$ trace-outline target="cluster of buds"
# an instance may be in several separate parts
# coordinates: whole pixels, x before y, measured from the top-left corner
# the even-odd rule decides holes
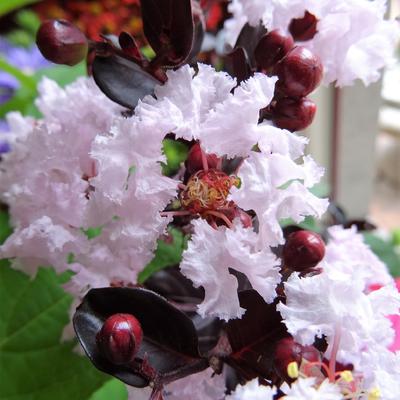
[[[297,131],[307,128],[313,121],[316,111],[316,106],[314,102],[306,97],[317,88],[323,78],[323,66],[319,58],[308,49],[300,45],[295,45],[295,42],[309,40],[315,35],[317,21],[315,17],[306,12],[304,18],[292,20],[289,27],[290,33],[286,33],[283,29],[276,29],[269,32],[261,26],[255,28],[245,25],[230,56],[232,65],[232,72],[241,80],[245,79],[255,71],[278,77],[275,95],[270,105],[261,111],[261,119],[271,120],[279,128]]]

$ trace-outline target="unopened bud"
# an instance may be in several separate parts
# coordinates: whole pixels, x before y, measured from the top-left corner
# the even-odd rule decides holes
[[[218,163],[220,159],[214,154],[207,154],[203,152],[199,144],[197,143],[191,147],[186,162],[186,167],[189,174],[192,175],[198,171],[203,170],[203,156],[205,157],[209,169],[213,169],[217,168]]]
[[[302,272],[315,267],[323,258],[325,254],[325,245],[323,240],[317,233],[305,230],[302,230],[291,233],[288,237],[283,249],[283,260],[286,267],[296,271]]]
[[[96,337],[96,341],[100,351],[111,363],[118,365],[123,365],[132,362],[141,344],[143,334],[141,326],[138,320],[133,316],[129,314],[115,314],[108,318],[103,325]]]
[[[36,42],[41,52],[45,58],[57,64],[64,64],[72,66],[84,60],[88,51],[88,41],[85,35],[75,26],[69,22],[64,20],[48,20],[41,25],[37,33]]]

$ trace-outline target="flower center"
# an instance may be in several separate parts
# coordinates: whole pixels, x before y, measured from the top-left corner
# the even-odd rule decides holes
[[[201,170],[192,175],[187,183],[186,187],[180,194],[180,200],[183,208],[184,208],[192,213],[202,214],[208,211],[216,211],[228,208],[233,203],[227,200],[227,197],[232,186],[240,187],[240,179],[235,176],[227,176],[224,172],[213,169],[207,171]]]

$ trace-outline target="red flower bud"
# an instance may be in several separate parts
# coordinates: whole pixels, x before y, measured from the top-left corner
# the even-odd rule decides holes
[[[64,64],[72,66],[85,59],[88,51],[88,42],[86,36],[75,26],[69,22],[64,20],[48,20],[41,25],[37,33],[36,42],[41,52],[46,59],[58,64]]]
[[[133,316],[129,314],[114,314],[107,319],[98,333],[96,337],[96,341],[100,351],[108,360],[114,364],[119,365],[127,364],[133,361],[136,354],[141,344],[143,334],[141,326],[138,320]]]
[[[284,264],[286,267],[299,272],[314,268],[323,258],[325,254],[325,245],[323,240],[317,233],[305,230],[302,230],[291,233],[288,237],[284,246],[282,255]]]
[[[307,98],[304,97],[300,98],[282,98],[277,101],[273,109],[272,120],[276,126],[282,129],[286,129],[293,132],[302,130],[308,127],[313,121],[316,111],[316,106],[314,102]]]
[[[203,169],[202,154],[201,146],[197,143],[191,147],[186,162],[186,166],[187,172],[191,175]],[[216,169],[219,159],[215,154],[206,154],[206,157],[209,169]]]
[[[279,61],[291,50],[294,45],[294,42],[292,37],[281,30],[277,29],[263,35],[255,48],[254,54],[257,66],[264,69],[268,69],[273,66]]]
[[[297,46],[290,51],[279,63],[277,66],[277,74],[279,78],[278,89],[288,96],[293,97],[302,97],[306,96],[314,90],[318,86],[322,79],[323,73],[323,67],[320,59],[309,50],[301,46]]]
[[[291,381],[291,379],[287,373],[287,369],[288,365],[292,362],[296,362],[300,365],[303,358],[309,362],[313,362],[320,361],[320,354],[318,350],[313,346],[303,346],[295,342],[293,338],[290,337],[279,340],[276,346],[274,356],[274,365],[277,372],[281,378],[287,381]]]
[[[306,11],[302,18],[292,19],[292,20],[289,26],[289,30],[293,37],[297,41],[306,41],[310,40],[314,37],[317,32],[317,27],[318,19],[312,14]]]

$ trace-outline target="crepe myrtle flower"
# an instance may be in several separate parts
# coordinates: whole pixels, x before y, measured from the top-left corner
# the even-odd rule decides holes
[[[292,35],[296,44],[311,50],[322,62],[324,69],[324,85],[335,81],[337,86],[345,86],[352,85],[356,79],[360,79],[367,85],[378,80],[380,76],[379,70],[392,61],[400,31],[398,21],[384,21],[387,1],[381,0],[366,1],[362,0],[329,0],[325,1],[315,0],[273,1],[269,2],[259,1],[234,0],[228,5],[233,17],[225,22],[226,41],[233,47],[243,26],[247,23],[253,26],[257,26],[261,23],[269,32],[279,29]]]
[[[180,266],[183,274],[193,281],[194,285],[205,287],[205,300],[197,309],[202,316],[214,315],[226,320],[239,317],[243,314],[237,296],[237,279],[229,272],[229,268],[242,272],[267,302],[272,302],[276,295],[274,290],[280,279],[278,259],[272,254],[271,247],[283,244],[283,234],[279,224],[279,219],[292,218],[299,223],[307,215],[320,216],[326,209],[327,201],[314,196],[307,190],[319,180],[323,172],[310,157],[305,157],[302,165],[295,162],[303,153],[306,140],[291,133],[274,127],[267,123],[259,124],[259,110],[269,104],[273,96],[276,79],[257,73],[235,89],[236,83],[234,78],[199,63],[198,72],[187,66],[167,73],[168,79],[166,83],[155,90],[156,98],[145,98],[136,111],[141,118],[167,118],[175,125],[172,131],[177,138],[197,141],[185,165],[192,173],[182,182],[178,184],[180,209],[161,213],[165,217],[189,216],[200,220],[192,220],[193,234]],[[253,230],[250,217],[246,212],[251,210],[258,216],[259,232]]]

